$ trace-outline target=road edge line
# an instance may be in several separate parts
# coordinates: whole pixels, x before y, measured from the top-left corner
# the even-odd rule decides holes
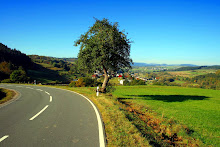
[[[68,90],[67,89],[55,88],[58,89],[74,93],[75,94],[79,95],[86,99],[92,106],[96,114],[98,125],[99,131],[98,129],[99,135],[99,139],[100,147],[106,147],[106,145],[105,140],[106,140],[104,136],[105,132],[104,131],[104,127],[103,123],[102,118],[99,111],[98,110],[98,109],[95,105],[90,99],[83,95],[74,91]],[[53,88],[52,86],[51,88]]]

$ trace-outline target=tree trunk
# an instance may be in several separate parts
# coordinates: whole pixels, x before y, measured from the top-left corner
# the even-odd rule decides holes
[[[107,72],[107,70],[103,65],[104,76],[104,80],[102,85],[101,92],[105,93],[106,91],[106,87],[108,83],[109,80]]]

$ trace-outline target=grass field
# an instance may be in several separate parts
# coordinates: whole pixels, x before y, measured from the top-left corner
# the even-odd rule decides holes
[[[202,69],[200,70],[196,70],[182,71],[169,71],[168,73],[174,76],[190,77],[196,77],[194,76],[204,75],[210,73],[214,73],[217,71],[215,70],[210,69],[206,70]]]
[[[62,71],[64,69],[62,68],[58,68],[53,66],[49,64],[41,63],[36,63],[48,69],[56,71]]]
[[[116,90],[113,94],[114,96],[119,98],[125,102],[133,103],[149,108],[153,111],[157,113],[158,116],[162,116],[170,119],[170,118],[176,121],[180,124],[187,125],[191,131],[190,136],[198,139],[204,143],[204,144],[209,145],[218,146],[220,143],[220,91],[216,90],[203,89],[189,88],[176,87],[158,86],[121,86],[116,88]]]

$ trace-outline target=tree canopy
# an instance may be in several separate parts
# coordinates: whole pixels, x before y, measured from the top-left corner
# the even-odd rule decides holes
[[[131,68],[132,59],[130,57],[130,44],[131,42],[127,37],[124,31],[120,31],[118,28],[118,24],[117,22],[112,24],[109,20],[104,18],[105,19],[101,20],[96,19],[96,21],[92,27],[90,27],[88,31],[84,34],[82,34],[80,38],[76,41],[75,42],[75,46],[81,45],[80,46],[80,50],[78,56],[78,65],[80,69],[83,69],[89,72],[93,72],[96,70],[102,71],[103,70],[105,77],[102,87],[105,91],[106,86],[108,82],[108,77],[107,72],[110,71],[116,71],[120,69],[129,68]]]

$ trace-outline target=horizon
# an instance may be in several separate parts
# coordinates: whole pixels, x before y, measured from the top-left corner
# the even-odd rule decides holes
[[[176,64],[172,63],[171,64],[163,63],[153,63],[139,62],[132,62],[135,63],[148,64],[158,64],[162,65],[165,64],[169,66],[174,65],[172,66],[180,65],[184,65],[185,63]],[[39,55],[37,56],[42,56],[54,58],[60,58],[58,59],[62,58],[60,59],[66,58],[70,58],[71,59],[72,58],[77,59],[77,57],[59,57],[47,56],[43,55]],[[206,65],[200,65],[194,64],[190,64],[188,65],[202,66],[220,66],[220,64]],[[30,54],[33,55],[37,55],[35,54]]]
[[[13,49],[15,48],[20,51],[28,55],[34,54],[38,55],[55,57],[60,58],[77,58],[79,47],[73,47],[74,42],[92,26],[95,22],[94,17],[98,19],[108,18],[110,22],[119,22],[119,30],[124,30],[128,35],[127,37],[134,41],[131,45],[131,57],[133,61],[139,63],[172,64],[220,65],[220,46],[219,42],[220,38],[220,1],[214,0],[192,1],[188,0],[182,1],[173,1],[169,0],[165,2],[161,0],[153,1],[145,1],[139,0],[134,2],[132,1],[96,1],[92,2],[87,0],[74,2],[65,0],[61,2],[48,0],[35,2],[22,0],[18,1],[11,0],[1,2],[2,7],[0,10],[0,33],[0,42]]]

